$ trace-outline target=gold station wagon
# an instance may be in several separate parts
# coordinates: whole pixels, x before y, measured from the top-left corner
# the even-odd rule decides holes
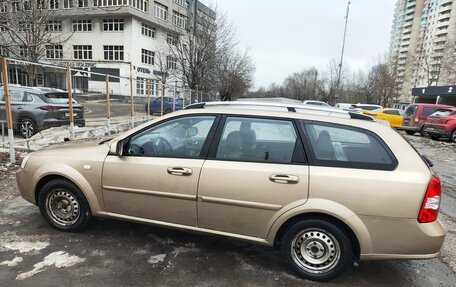
[[[287,263],[302,277],[313,280],[329,280],[341,274],[353,261],[367,260],[429,259],[438,256],[446,231],[437,218],[440,206],[441,184],[426,162],[395,130],[376,122],[369,116],[330,108],[253,102],[195,104],[184,110],[155,119],[112,139],[96,143],[68,144],[32,153],[24,159],[17,175],[18,186],[25,199],[39,206],[42,216],[52,226],[60,230],[76,231],[85,227],[92,216],[114,218],[227,237],[280,248]]]

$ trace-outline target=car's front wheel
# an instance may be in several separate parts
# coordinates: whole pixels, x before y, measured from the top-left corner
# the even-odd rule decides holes
[[[456,128],[455,131],[454,129],[450,135],[450,139],[452,142],[456,142]]]
[[[300,275],[304,278],[316,281],[325,281],[330,280],[338,276],[348,267],[352,260],[353,256],[353,248],[350,240],[343,228],[332,222],[324,219],[307,219],[294,224],[285,232],[282,243],[282,251],[285,259],[290,266]]]
[[[89,205],[84,195],[74,183],[64,179],[55,179],[48,182],[41,188],[38,199],[38,204],[42,215],[47,222],[53,227],[59,230],[68,231],[75,231],[82,230],[88,223],[91,217],[91,213]]]
[[[37,132],[35,123],[31,118],[25,117],[26,118],[22,118],[19,122],[19,130],[20,134],[22,137],[27,139],[30,138]]]

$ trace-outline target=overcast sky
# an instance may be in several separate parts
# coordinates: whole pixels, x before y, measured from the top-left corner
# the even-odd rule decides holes
[[[262,86],[268,87],[272,82],[281,83],[289,74],[314,66],[320,69],[326,69],[331,59],[339,61],[340,57],[347,1],[341,0],[283,0],[279,1],[251,0],[204,0],[206,4],[215,4],[218,9],[227,13],[229,19],[235,26],[241,46],[248,49],[256,67],[255,78],[255,88]],[[395,0],[351,0],[350,12],[344,61],[352,70],[365,69],[388,50]]]

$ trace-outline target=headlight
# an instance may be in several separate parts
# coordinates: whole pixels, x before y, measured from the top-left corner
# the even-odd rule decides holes
[[[21,163],[21,169],[24,169],[29,158],[29,155],[28,155],[24,157]]]

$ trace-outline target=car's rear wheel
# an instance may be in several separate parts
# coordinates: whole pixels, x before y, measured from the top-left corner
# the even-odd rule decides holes
[[[428,134],[424,129],[424,125],[420,130],[420,135],[423,137],[428,137],[429,136],[429,132]]]
[[[414,135],[415,133],[415,131],[411,131],[407,130],[406,133],[409,135]]]
[[[19,122],[19,132],[22,137],[26,138],[30,138],[37,132],[37,128],[35,123],[32,119],[28,117],[23,117],[25,118],[21,118]]]
[[[282,251],[285,259],[290,266],[300,275],[304,278],[316,281],[324,281],[332,279],[340,275],[349,265],[353,257],[353,248],[349,237],[343,228],[332,222],[322,219],[308,219],[294,224],[285,232],[282,243]]]
[[[454,129],[450,135],[450,139],[452,142],[456,142],[456,128],[455,131]]]
[[[91,213],[89,205],[85,197],[78,187],[70,181],[63,179],[56,179],[48,182],[41,188],[38,199],[38,204],[42,215],[47,222],[53,227],[59,230],[68,231],[75,231],[82,230],[88,223],[91,217]]]

